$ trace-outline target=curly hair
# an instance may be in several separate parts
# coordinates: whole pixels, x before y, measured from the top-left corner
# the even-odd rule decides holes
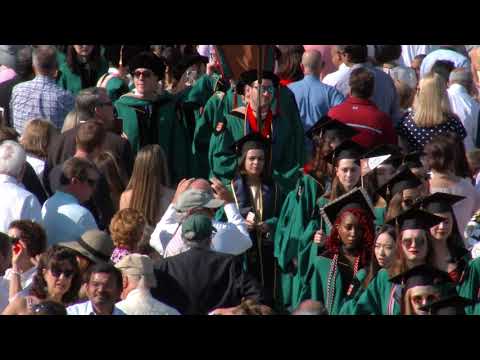
[[[67,292],[62,296],[62,304],[71,304],[77,299],[79,290],[81,286],[81,277],[80,272],[74,251],[67,248],[54,245],[43,254],[42,254],[37,268],[37,272],[34,276],[30,293],[43,301],[49,297],[46,280],[43,275],[43,271],[46,269],[52,269],[53,266],[59,265],[67,263],[71,266],[74,272],[72,278],[70,287]]]
[[[22,235],[22,241],[25,243],[28,256],[32,258],[46,251],[47,245],[47,237],[44,228],[40,225],[30,220],[17,220],[10,223],[9,229],[17,229],[21,231]]]
[[[351,214],[357,218],[359,224],[363,230],[362,240],[360,244],[359,254],[360,256],[359,268],[367,266],[371,258],[374,241],[374,230],[373,219],[364,209],[352,208],[347,208],[340,213],[335,222],[325,244],[327,252],[332,255],[336,255],[339,254],[342,243],[339,235],[338,228],[347,214]]]
[[[140,212],[131,208],[126,208],[117,212],[112,219],[109,228],[114,245],[117,247],[125,248],[133,252],[141,239],[145,224],[146,224],[146,217]]]

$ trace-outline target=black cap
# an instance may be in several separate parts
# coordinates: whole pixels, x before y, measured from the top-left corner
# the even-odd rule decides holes
[[[406,271],[391,278],[390,281],[396,284],[403,285],[405,293],[409,289],[418,286],[435,286],[450,281],[448,273],[439,270],[431,266],[426,264],[422,264]]]
[[[141,68],[145,68],[150,70],[157,75],[160,79],[164,77],[166,67],[163,60],[158,57],[152,52],[147,51],[145,52],[141,52],[130,61],[128,62],[129,70],[133,75],[135,70]]]
[[[352,140],[346,140],[343,142],[325,156],[325,160],[333,165],[338,161],[342,159],[351,159],[360,160],[366,149],[360,145]]]
[[[383,156],[388,155],[392,155],[388,159],[383,162],[383,164],[391,164],[396,167],[400,166],[402,159],[402,155],[401,150],[398,146],[390,144],[384,144],[377,146],[371,150],[364,154],[364,158],[369,158]]]
[[[322,214],[332,228],[335,221],[340,214],[345,210],[354,208],[358,209],[362,209],[374,219],[375,215],[373,207],[367,193],[366,193],[365,189],[357,187],[352,190],[329,203],[320,210]]]
[[[420,310],[427,312],[431,315],[464,315],[465,313],[464,307],[472,305],[476,303],[469,299],[456,295],[447,296],[440,299],[432,302],[421,307]]]
[[[313,141],[315,136],[323,137],[326,133],[331,134],[334,136],[341,137],[345,139],[351,138],[360,133],[351,126],[345,124],[337,120],[333,119],[328,116],[323,116],[304,134]]]
[[[240,74],[240,78],[236,86],[236,90],[238,94],[244,95],[244,91],[245,85],[250,85],[254,82],[258,80],[258,70],[253,69],[244,72]],[[270,71],[262,71],[262,79],[268,79],[272,81],[274,86],[278,87],[280,80],[277,75]]]
[[[413,207],[403,212],[396,217],[388,221],[387,223],[394,226],[398,225],[400,231],[411,229],[422,229],[428,231],[432,227],[438,224],[444,220],[444,218],[437,216],[423,210]]]
[[[269,145],[271,144],[271,140],[256,132],[252,132],[243,137],[234,143],[231,148],[237,155],[241,155],[249,150],[254,149],[261,149],[265,151],[267,150]]]
[[[424,166],[423,165],[420,159],[424,152],[416,151],[406,154],[403,159],[403,164],[404,164],[410,168],[421,168]]]
[[[434,193],[428,196],[424,197],[417,202],[419,204],[420,208],[432,213],[436,213],[453,212],[452,206],[456,203],[466,198],[463,196],[456,195],[445,193],[439,192]]]
[[[377,189],[377,193],[381,196],[388,201],[396,194],[406,189],[416,188],[422,184],[421,180],[411,172],[411,170],[406,166],[402,165],[399,169],[388,181],[381,185],[379,189]]]

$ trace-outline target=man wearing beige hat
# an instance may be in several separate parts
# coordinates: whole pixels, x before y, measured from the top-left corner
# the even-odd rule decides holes
[[[150,244],[155,249],[164,257],[174,256],[190,249],[181,238],[181,225],[184,218],[193,213],[204,213],[211,219],[216,230],[211,242],[211,247],[214,251],[234,255],[240,255],[250,248],[252,244],[244,218],[240,214],[232,195],[218,179],[213,178],[210,183],[203,179],[196,179],[182,180],[179,184],[175,195],[169,207],[151,235]],[[223,206],[228,222],[220,222],[213,219],[216,210]]]
[[[156,280],[154,274],[153,262],[147,255],[131,254],[123,258],[114,266],[122,272],[123,280],[123,290],[121,296],[122,301],[118,302],[115,306],[128,315],[181,315],[178,311],[171,307],[160,302],[151,296],[150,289],[156,287]]]

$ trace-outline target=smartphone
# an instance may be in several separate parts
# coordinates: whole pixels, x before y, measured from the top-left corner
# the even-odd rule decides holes
[[[13,251],[15,255],[17,255],[21,252],[22,248],[23,247],[19,244],[17,242],[14,246],[13,244]]]

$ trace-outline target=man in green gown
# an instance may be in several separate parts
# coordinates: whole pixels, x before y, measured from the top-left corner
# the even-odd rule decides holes
[[[182,112],[172,95],[164,92],[160,93],[158,89],[158,81],[165,75],[165,66],[162,61],[151,52],[143,52],[136,56],[129,64],[129,69],[133,73],[135,87],[133,91],[122,96],[115,104],[118,115],[123,121],[123,130],[131,144],[134,155],[144,146],[150,144],[159,144],[164,150],[166,155],[172,183],[177,183],[180,179],[190,177],[190,172],[191,144],[189,139]]]

